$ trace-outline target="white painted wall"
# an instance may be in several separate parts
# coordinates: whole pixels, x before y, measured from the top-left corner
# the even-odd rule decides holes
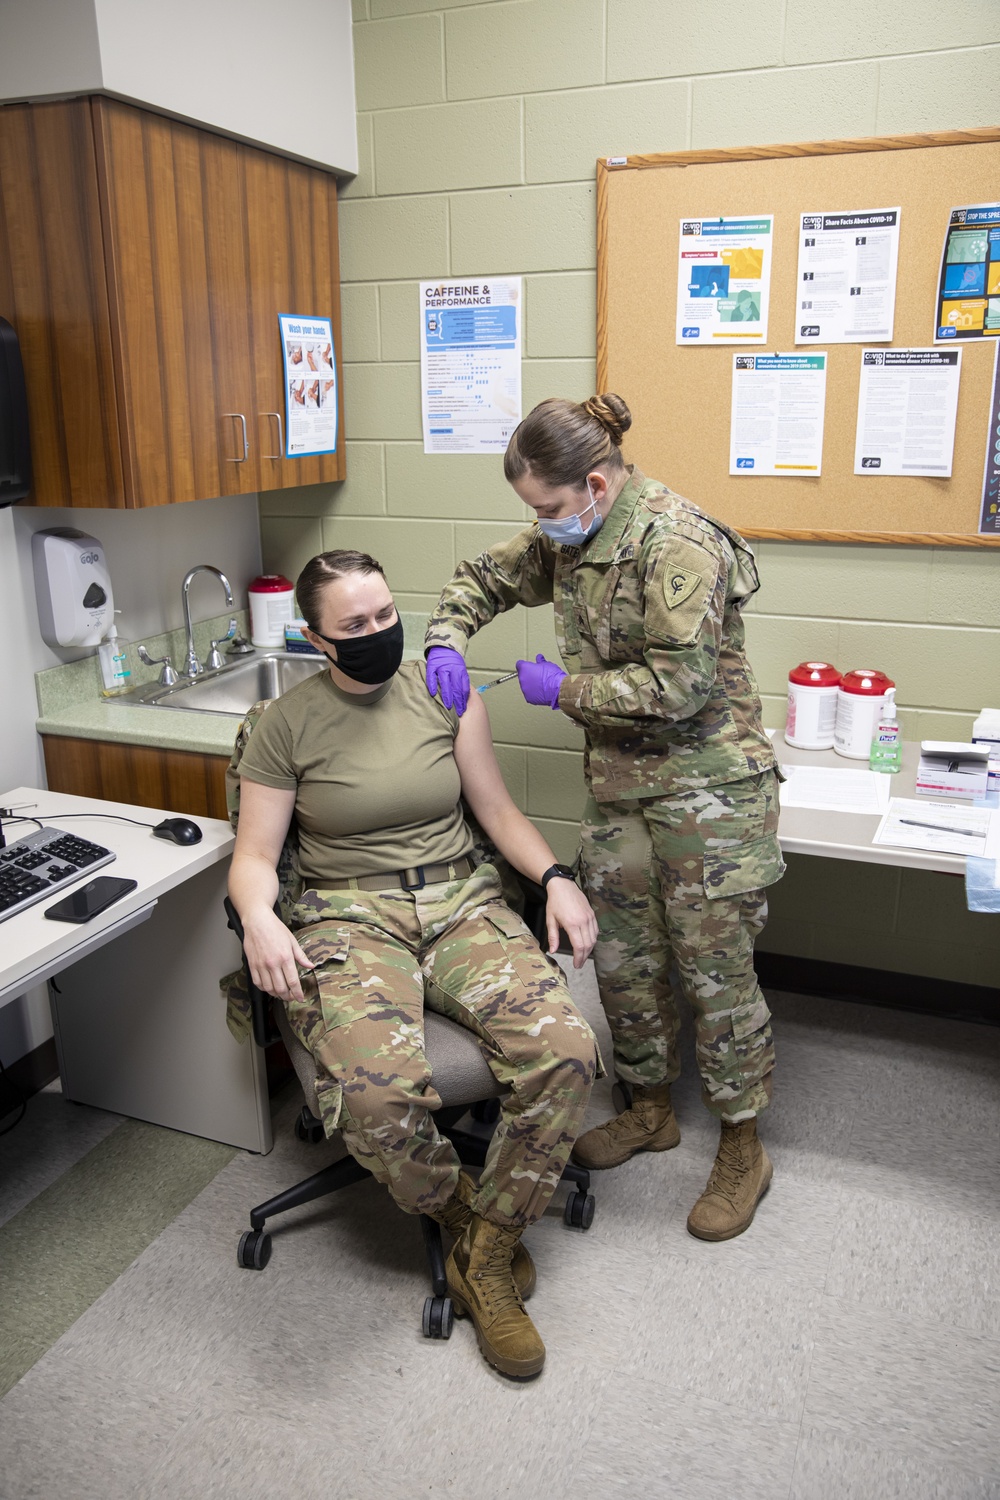
[[[0,98],[10,100],[98,91],[102,88],[102,70],[94,0],[0,0]]]
[[[0,791],[19,785],[46,785],[41,743],[34,726],[37,713],[33,673],[92,652],[53,650],[42,641],[38,629],[30,538],[36,530],[69,525],[97,537],[105,548],[122,635],[129,640],[140,639],[183,624],[180,589],[183,576],[194,563],[211,562],[229,576],[239,607],[246,607],[246,586],[261,569],[257,495],[245,495],[132,512],[49,509],[20,506],[0,510],[0,618],[3,624],[3,648],[0,652]],[[44,987],[0,1009],[0,1057],[8,1065],[52,1035]],[[197,622],[224,612],[226,601],[217,583],[204,574],[191,585],[192,616]]]
[[[353,174],[358,171],[351,0],[298,0],[294,6],[276,6],[273,0],[97,0],[0,0],[0,100],[13,100],[102,91],[338,172]]]

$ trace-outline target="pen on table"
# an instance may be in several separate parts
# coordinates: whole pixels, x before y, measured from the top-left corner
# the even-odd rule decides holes
[[[516,670],[483,684],[477,688],[478,693],[482,693],[494,687],[519,676]]]
[[[910,819],[900,818],[899,823],[911,826],[917,826],[942,832],[959,834],[970,837],[977,838],[985,838],[985,833],[977,830]]]

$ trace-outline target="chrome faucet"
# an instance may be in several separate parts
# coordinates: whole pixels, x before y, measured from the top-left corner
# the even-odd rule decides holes
[[[230,582],[224,573],[212,565],[202,564],[194,566],[186,575],[182,584],[182,601],[186,633],[187,654],[183,674],[186,678],[192,679],[201,674],[205,669],[198,659],[195,651],[189,599],[189,587],[195,575],[201,571],[207,571],[217,577],[225,591],[226,603],[231,610],[236,608]]]

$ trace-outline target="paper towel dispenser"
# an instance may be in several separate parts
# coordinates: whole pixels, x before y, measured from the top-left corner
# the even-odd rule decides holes
[[[31,487],[31,470],[27,399],[20,350],[16,333],[10,323],[0,316],[0,506],[6,506],[27,497]]]

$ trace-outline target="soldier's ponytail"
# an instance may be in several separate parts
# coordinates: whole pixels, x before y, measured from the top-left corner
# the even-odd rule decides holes
[[[537,405],[514,431],[504,457],[504,473],[508,482],[514,482],[530,471],[531,476],[550,488],[570,487],[583,488],[587,474],[597,468],[604,468],[609,475],[624,468],[621,446],[624,435],[631,425],[631,414],[624,400],[614,393],[604,393],[579,404],[553,397]]]

